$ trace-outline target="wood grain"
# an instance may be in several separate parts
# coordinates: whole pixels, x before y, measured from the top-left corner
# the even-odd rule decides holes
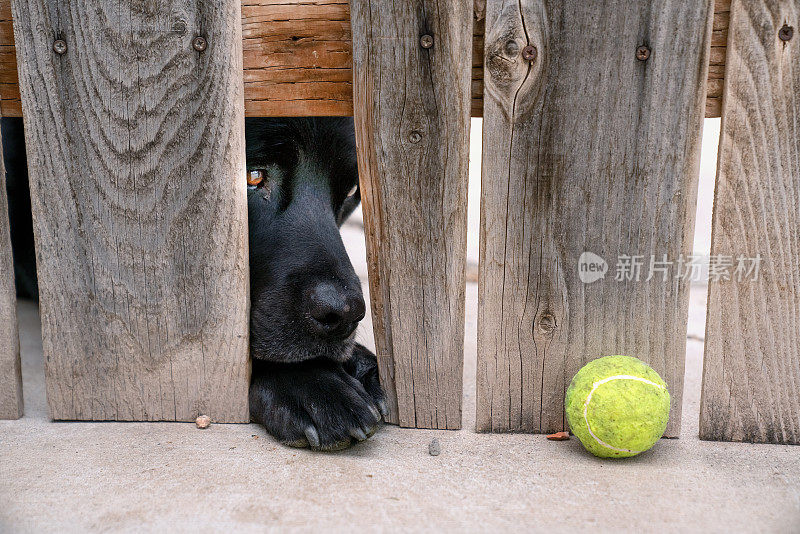
[[[242,9],[245,94],[245,111],[248,116],[349,116],[353,114],[352,85],[352,47],[348,0],[242,0]]]
[[[354,43],[354,96],[360,179],[364,207],[372,313],[381,380],[389,398],[392,421],[404,426],[449,429],[461,428],[461,409],[464,326],[464,284],[466,252],[466,216],[469,119],[470,56],[462,52],[470,49],[472,8],[461,0],[416,0],[404,2],[371,2],[367,0],[351,0]],[[434,45],[427,49],[420,47],[421,35],[433,35]]]
[[[722,108],[722,96],[729,22],[731,0],[714,0],[714,13],[711,40],[711,48],[709,58],[709,66],[707,80],[707,90],[705,116],[709,118],[721,117]]]
[[[11,6],[11,0],[0,0],[0,116],[13,117],[22,117],[22,112],[14,41]]]
[[[667,437],[679,434],[689,285],[685,279],[657,277],[619,283],[615,279],[618,255],[646,255],[648,264],[651,254],[675,260],[691,252],[712,11],[712,2],[662,1],[656,9],[651,2],[622,0],[591,4],[575,0],[507,0],[487,3],[478,337],[477,430],[555,433],[566,429],[563,401],[568,382],[584,363],[607,354],[630,354],[649,362],[669,385],[673,403]],[[605,278],[586,285],[578,277],[578,259],[585,250],[605,258],[610,269]],[[535,63],[524,61],[520,51],[529,42],[539,50]],[[644,44],[653,51],[647,61],[636,60],[636,49]]]
[[[12,251],[11,246],[6,186],[6,176],[2,152],[0,150],[0,419],[17,419],[23,416],[23,401],[19,342]],[[3,139],[0,135],[0,147]]]
[[[245,95],[246,116],[352,116],[352,49],[348,0],[242,0]],[[6,116],[21,116],[10,7],[10,0],[0,0],[0,108]],[[706,117],[718,117],[721,109],[721,81],[724,68],[725,46],[730,0],[715,0],[715,13],[709,73],[709,84]],[[475,21],[473,31],[472,116],[481,117],[483,108],[483,21],[486,0],[475,0]]]
[[[204,0],[187,6],[180,1],[110,3],[105,1],[13,0],[13,5],[29,164],[39,280],[48,405],[53,419],[194,420],[201,412],[220,422],[248,422],[248,273],[244,141],[240,4],[235,0]],[[192,48],[192,39],[200,33],[207,39],[208,47],[202,54]],[[67,52],[61,56],[52,51],[55,36],[67,42]]]
[[[759,275],[710,281],[700,425],[701,439],[800,444],[800,251],[800,69],[800,0],[734,0],[731,12],[714,212],[712,228],[712,255],[753,258],[761,256]],[[794,37],[786,43],[777,36],[784,24],[794,28]]]

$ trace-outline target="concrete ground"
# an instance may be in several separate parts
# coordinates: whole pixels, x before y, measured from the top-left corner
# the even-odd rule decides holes
[[[26,413],[19,421],[0,421],[0,531],[14,532],[131,531],[257,531],[289,529],[443,530],[490,531],[513,528],[568,531],[704,531],[800,532],[800,447],[703,442],[697,438],[705,288],[693,288],[681,439],[660,441],[651,451],[628,460],[598,460],[584,451],[578,441],[552,442],[539,435],[487,435],[474,433],[476,286],[469,283],[463,431],[411,430],[386,425],[371,439],[341,453],[326,454],[282,447],[255,425],[214,425],[203,431],[188,423],[55,423],[48,420],[44,394],[42,353],[37,310],[30,302],[19,303]],[[441,442],[441,455],[430,457],[427,446],[433,437]],[[369,320],[361,329],[361,338],[371,345]]]

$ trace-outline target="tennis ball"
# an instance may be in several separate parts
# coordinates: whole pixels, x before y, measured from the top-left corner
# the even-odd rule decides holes
[[[567,419],[571,430],[589,452],[599,457],[630,457],[645,451],[652,447],[664,433],[669,417],[670,397],[666,384],[654,370],[639,359],[629,356],[615,355],[600,358],[586,364],[574,377],[566,393],[565,405]]]

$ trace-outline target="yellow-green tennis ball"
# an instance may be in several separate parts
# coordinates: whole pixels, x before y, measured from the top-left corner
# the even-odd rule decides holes
[[[600,358],[588,363],[576,374],[567,390],[565,402],[567,420],[573,434],[578,437],[587,450],[598,457],[630,457],[645,451],[652,447],[664,433],[669,417],[670,397],[666,384],[654,370],[639,359],[629,356],[616,355]]]

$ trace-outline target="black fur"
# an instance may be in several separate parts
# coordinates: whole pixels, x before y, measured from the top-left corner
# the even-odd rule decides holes
[[[292,119],[246,119],[247,167],[265,178],[256,188],[248,188],[251,289],[251,355],[254,363],[249,403],[252,417],[283,443],[326,450],[337,450],[370,436],[388,410],[378,380],[376,356],[353,340],[354,329],[366,311],[360,284],[347,255],[338,228],[360,202],[353,122],[351,118],[300,118]],[[18,295],[25,297],[37,296],[32,226],[21,119],[3,119],[3,147],[6,161],[13,248]]]
[[[31,209],[31,201],[29,188],[24,136],[22,119],[3,117],[2,123],[3,154],[6,173],[6,183],[11,234],[12,253],[14,260],[15,281],[17,294],[20,298],[38,299],[38,286]]]

